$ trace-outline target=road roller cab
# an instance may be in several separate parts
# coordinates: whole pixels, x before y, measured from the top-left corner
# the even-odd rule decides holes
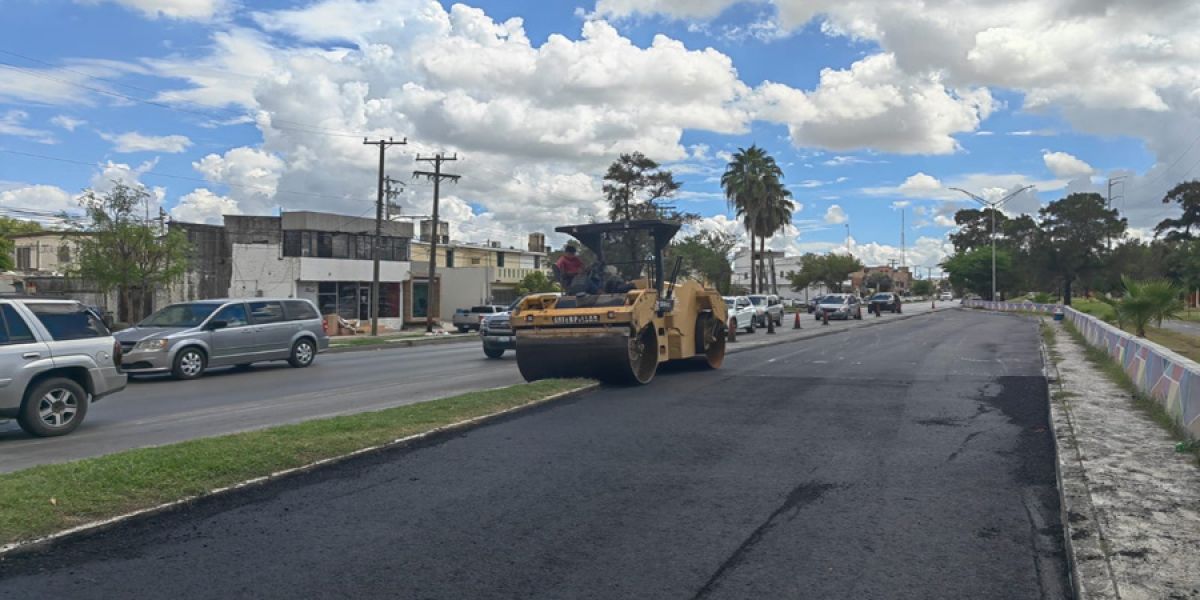
[[[607,382],[637,384],[649,383],[662,362],[694,359],[711,368],[720,368],[725,354],[726,306],[720,294],[694,281],[678,281],[680,263],[676,261],[668,278],[664,264],[664,252],[681,224],[662,220],[639,220],[560,227],[556,231],[573,236],[596,257],[580,276],[566,283],[566,293],[528,296],[512,313],[518,365],[525,380],[566,377],[588,377]]]

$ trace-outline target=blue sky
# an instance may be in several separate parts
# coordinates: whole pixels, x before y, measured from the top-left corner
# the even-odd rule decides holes
[[[885,3],[904,10],[905,1],[829,3],[797,21],[798,0],[564,3],[529,0],[482,0],[458,7],[426,0],[324,0],[320,2],[199,0],[0,1],[0,211],[69,210],[84,187],[105,187],[112,177],[148,185],[174,219],[217,221],[221,213],[315,208],[351,214],[370,212],[374,154],[356,141],[363,134],[408,136],[414,143],[389,159],[389,171],[408,174],[414,152],[457,150],[464,179],[452,192],[447,211],[460,238],[519,240],[522,233],[596,215],[602,168],[620,151],[639,149],[678,172],[686,195],[676,204],[709,217],[700,225],[737,234],[715,180],[728,153],[753,143],[767,148],[783,167],[799,205],[794,228],[777,237],[774,246],[793,252],[845,249],[845,220],[853,231],[852,251],[876,262],[899,256],[901,207],[905,212],[911,263],[939,261],[953,211],[966,205],[946,187],[957,185],[993,197],[1029,183],[1038,194],[1014,201],[1013,211],[1032,211],[1069,191],[1098,191],[1110,174],[1134,175],[1120,203],[1140,229],[1167,215],[1157,201],[1169,184],[1198,174],[1200,151],[1186,144],[1199,134],[1191,58],[1179,51],[1138,64],[1128,49],[1150,52],[1147,36],[1185,48],[1179,16],[1138,13],[1146,32],[1128,31],[1088,57],[1076,57],[1040,11],[1069,11],[1070,2],[1018,3],[996,23],[958,3],[932,6],[923,13],[883,13]],[[1062,23],[1099,35],[1121,27],[1122,10],[1136,10],[1136,2],[1115,2],[1109,15],[1064,15]],[[429,188],[413,182],[403,200],[413,214],[427,209]],[[933,22],[962,48],[910,34]],[[997,37],[997,24],[1021,34],[1022,47]],[[1103,73],[1124,77],[1116,90]]]

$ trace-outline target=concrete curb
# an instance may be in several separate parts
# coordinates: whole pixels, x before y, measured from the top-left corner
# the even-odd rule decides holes
[[[1119,599],[1117,582],[1105,548],[1107,542],[1096,523],[1100,524],[1084,472],[1069,407],[1064,396],[1055,397],[1057,392],[1066,393],[1057,365],[1039,332],[1039,342],[1048,394],[1051,432],[1055,441],[1056,472],[1060,503],[1060,519],[1063,526],[1064,549],[1069,568],[1068,572],[1075,599]],[[1056,336],[1063,333],[1060,327],[1055,329]],[[1095,561],[1095,557],[1105,557],[1104,561]],[[1090,565],[1087,569],[1081,570],[1081,564]],[[1044,323],[1043,318],[1038,318],[1039,326]]]
[[[388,350],[398,348],[409,348],[419,346],[476,342],[480,341],[478,335],[460,335],[440,336],[424,338],[407,339],[368,345],[337,347],[332,347],[320,353],[324,354],[335,354],[355,352]]]
[[[464,432],[513,415],[558,401],[584,394],[599,387],[600,383],[591,383],[572,390],[555,394],[529,403],[450,424],[421,433],[396,439],[390,442],[357,450],[346,454],[279,471],[192,496],[74,527],[36,539],[11,543],[0,547],[0,561],[13,556],[47,550],[58,544],[99,533],[134,519],[150,517],[180,509],[195,502],[225,495],[274,482],[360,457],[409,446]]]

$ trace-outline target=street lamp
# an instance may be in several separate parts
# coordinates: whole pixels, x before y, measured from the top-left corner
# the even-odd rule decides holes
[[[1017,196],[1026,191],[1035,188],[1031,185],[1025,186],[1009,194],[999,200],[990,202],[977,195],[960,188],[952,187],[948,189],[963,193],[978,203],[992,210],[991,217],[992,274],[992,285],[991,302],[997,302],[996,257],[996,214],[1000,206]]]

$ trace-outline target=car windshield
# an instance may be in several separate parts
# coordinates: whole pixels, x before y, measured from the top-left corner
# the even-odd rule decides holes
[[[167,328],[182,327],[196,327],[212,314],[222,304],[212,303],[190,303],[170,305],[160,310],[143,320],[138,325],[142,327],[163,327]]]
[[[750,301],[756,306],[761,306],[765,305],[767,301],[765,297],[759,296],[751,296]]]
[[[731,299],[725,299],[725,302],[728,308],[735,308],[736,302],[735,300]]]
[[[840,304],[845,302],[846,298],[841,296],[837,296],[831,295],[832,296],[827,296],[822,299],[820,303],[827,304]]]
[[[891,294],[881,293],[883,294],[877,294],[872,297],[872,300],[886,300],[891,301]]]

